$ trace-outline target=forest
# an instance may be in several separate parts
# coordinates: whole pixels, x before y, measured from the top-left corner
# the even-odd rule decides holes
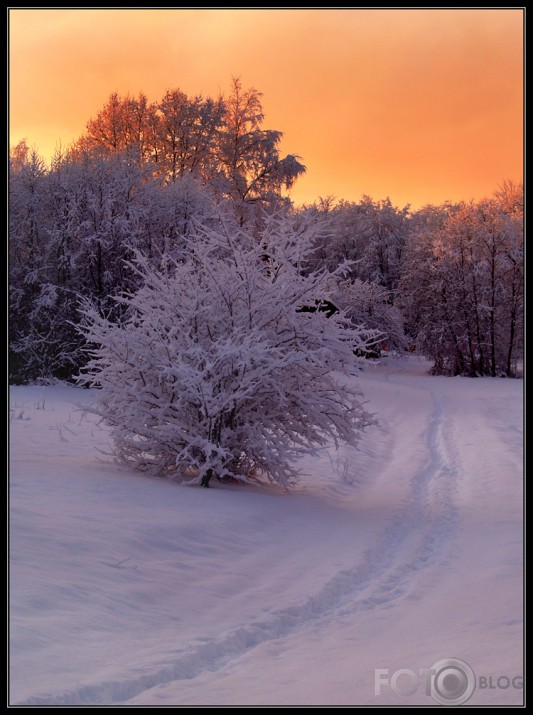
[[[320,276],[321,292],[310,295],[297,309],[327,300],[340,310],[353,327],[358,354],[375,356],[384,351],[417,351],[432,360],[434,375],[521,376],[524,338],[524,243],[522,186],[505,179],[487,199],[413,208],[394,206],[390,199],[364,196],[352,202],[324,196],[310,205],[293,206],[289,189],[306,170],[300,156],[280,154],[281,131],[264,128],[263,96],[255,88],[244,89],[236,78],[227,97],[188,96],[180,90],[169,90],[160,101],[151,103],[144,95],[122,97],[116,92],[87,124],[85,133],[68,148],[59,147],[48,164],[26,140],[11,148],[9,167],[9,344],[10,381],[16,384],[75,378],[91,359],[87,331],[80,330],[89,313],[111,323],[123,321],[131,307],[127,297],[142,289],[147,275],[138,265],[139,260],[155,271],[177,270],[185,263],[198,236],[236,234],[256,245],[255,259],[267,272],[270,258],[262,244],[273,221],[293,245],[300,238],[306,247],[296,261],[299,276]]]

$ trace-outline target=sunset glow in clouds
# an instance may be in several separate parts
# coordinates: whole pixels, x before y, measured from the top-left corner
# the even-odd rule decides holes
[[[84,132],[86,122],[97,114],[113,91],[123,95],[144,92],[150,101],[158,101],[167,89],[179,88],[190,95],[229,93],[232,76],[241,78],[244,88],[253,86],[262,92],[266,128],[284,131],[282,152],[299,154],[308,170],[290,192],[296,204],[331,195],[357,202],[364,193],[377,199],[389,196],[395,204],[423,204],[488,196],[505,180],[522,181],[523,161],[523,10],[178,10],[14,10],[10,10],[10,144],[24,138],[48,159],[59,141],[65,147]]]

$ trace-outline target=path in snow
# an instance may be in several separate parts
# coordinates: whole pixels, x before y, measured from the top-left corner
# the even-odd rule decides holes
[[[439,643],[429,644],[419,631],[431,611],[427,625],[443,642],[440,619],[449,627],[449,615],[470,618],[471,603],[462,612],[460,606],[465,565],[455,563],[458,544],[464,544],[465,514],[476,504],[463,498],[472,490],[471,453],[465,456],[457,399],[465,386],[475,395],[475,382],[426,377],[414,361],[370,368],[362,381],[371,405],[378,409],[381,425],[366,437],[359,455],[348,452],[341,456],[367,471],[363,478],[345,481],[332,471],[328,455],[303,465],[313,476],[296,495],[263,494],[249,489],[183,490],[165,483],[165,498],[171,489],[197,510],[196,518],[216,524],[232,515],[237,543],[218,543],[219,529],[206,527],[204,548],[222,559],[229,550],[233,565],[225,574],[209,564],[201,574],[201,559],[194,551],[186,562],[194,587],[189,590],[176,582],[185,600],[179,606],[194,613],[189,624],[170,624],[171,597],[160,604],[162,615],[143,639],[143,624],[137,624],[145,647],[117,660],[114,648],[102,649],[100,667],[86,673],[87,659],[71,674],[61,673],[61,662],[43,665],[41,685],[23,682],[24,658],[35,654],[22,648],[15,665],[18,701],[28,704],[125,703],[137,704],[202,703],[374,703],[399,702],[390,691],[382,700],[373,699],[373,667],[426,667],[443,657],[465,657],[463,631],[453,652],[445,652]],[[510,396],[493,382],[480,381],[479,400],[492,404],[496,398],[512,402],[518,383],[509,380]],[[23,544],[24,509],[13,523],[13,553],[19,548],[27,571],[32,564]],[[109,636],[126,646],[136,621],[125,617],[123,625],[109,624]],[[128,489],[123,475],[108,495],[110,512],[120,509],[121,489]],[[137,578],[145,568],[140,557],[113,564]],[[241,500],[241,507],[251,509],[253,525],[233,513],[225,498]],[[483,432],[507,459],[499,425]],[[33,615],[45,641],[59,638],[49,622]],[[67,640],[72,623],[55,613],[53,625]],[[249,572],[254,587],[232,587],[234,575]],[[354,673],[353,659],[365,652],[364,678]],[[137,478],[136,486],[142,494],[162,483]],[[27,628],[33,614],[18,615],[13,605],[13,623]],[[184,575],[167,568],[161,588]],[[520,494],[515,489],[506,504],[515,516]],[[161,541],[158,557],[168,557],[173,545]],[[418,621],[402,635],[399,623]],[[428,702],[420,693],[403,702]],[[157,496],[153,503],[155,519],[162,506]],[[21,466],[19,482],[32,480]],[[72,588],[63,595],[67,602],[76,597]],[[478,540],[468,558],[478,559]],[[519,579],[513,571],[514,603]],[[510,426],[520,428],[516,410]],[[445,601],[451,585],[455,603]],[[150,588],[142,595],[150,609]],[[102,604],[102,613],[109,618],[109,603]],[[161,511],[162,532],[169,515]],[[504,692],[502,698],[519,697],[519,693]],[[128,592],[131,599],[140,598],[138,591]],[[241,546],[252,539],[253,549]],[[17,441],[13,428],[13,457]],[[324,664],[323,652],[332,654]],[[95,570],[93,580],[102,579]],[[480,417],[474,408],[471,417]]]

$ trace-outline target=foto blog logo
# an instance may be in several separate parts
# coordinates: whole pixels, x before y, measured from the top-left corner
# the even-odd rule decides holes
[[[480,676],[477,680],[473,670],[467,662],[457,658],[450,658],[437,661],[431,668],[416,670],[402,668],[391,673],[389,669],[375,669],[375,697],[381,696],[383,686],[388,686],[397,696],[406,697],[414,694],[419,688],[423,688],[426,696],[432,697],[437,703],[444,705],[460,705],[467,702],[473,694],[477,686],[480,690],[485,689],[505,689],[510,688],[519,689],[523,688],[523,679],[521,675],[511,678],[507,676],[492,677]]]

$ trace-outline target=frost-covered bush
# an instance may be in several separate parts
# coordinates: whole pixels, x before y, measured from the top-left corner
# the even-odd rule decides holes
[[[333,439],[355,445],[363,428],[372,421],[361,402],[361,393],[338,374],[354,362],[353,349],[364,351],[369,334],[362,335],[341,312],[328,318],[320,311],[308,312],[297,309],[331,296],[331,274],[323,271],[304,275],[315,228],[282,215],[266,217],[259,236],[222,221],[218,230],[199,225],[182,261],[168,258],[157,270],[141,255],[133,265],[144,285],[134,294],[116,299],[125,309],[125,318],[117,325],[87,307],[84,334],[95,347],[82,384],[101,386],[93,411],[110,424],[116,457],[136,468],[158,474],[174,475],[207,485],[211,476],[244,479],[264,477],[286,487],[299,479],[294,460]]]

